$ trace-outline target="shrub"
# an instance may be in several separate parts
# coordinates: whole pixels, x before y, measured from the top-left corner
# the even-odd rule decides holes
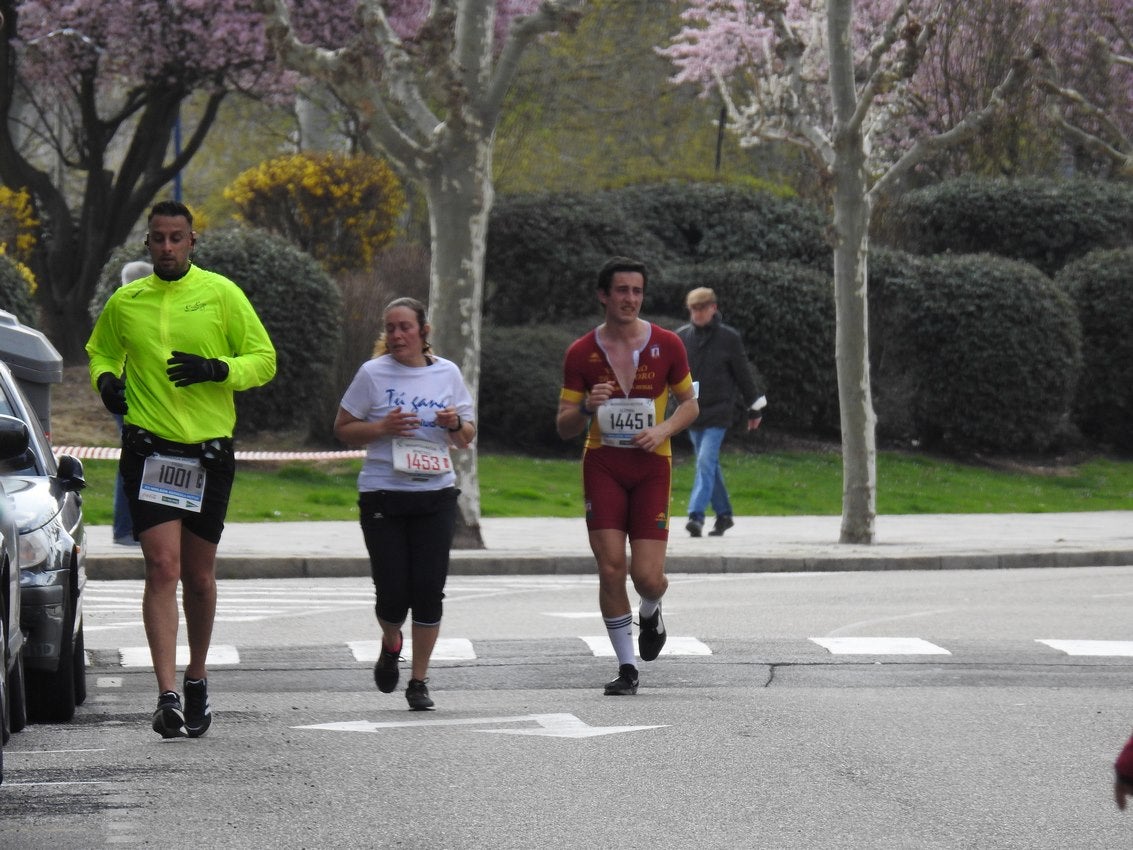
[[[194,263],[232,279],[245,292],[265,326],[277,351],[277,374],[268,385],[236,393],[238,433],[291,430],[324,433],[333,419],[341,389],[332,385],[341,342],[341,309],[338,288],[316,261],[279,236],[245,227],[203,231],[195,248]],[[118,249],[104,268],[90,309],[95,316],[119,282],[123,262],[138,258],[135,252]]]
[[[38,326],[37,311],[32,298],[30,285],[31,273],[24,265],[0,250],[0,308],[14,315],[22,324],[33,328]]]
[[[530,195],[499,199],[493,208],[485,264],[485,318],[500,324],[555,322],[595,314],[595,271],[612,255],[621,254],[644,260],[650,267],[646,313],[684,315],[682,282],[674,281],[672,267],[744,259],[751,261],[789,260],[829,268],[831,253],[825,238],[821,212],[807,204],[744,187],[712,184],[674,182],[580,195]]]
[[[1124,452],[1133,451],[1133,336],[1129,333],[1133,323],[1133,249],[1095,251],[1062,269],[1056,279],[1075,302],[1081,327],[1083,346],[1083,370],[1074,409],[1075,422],[1085,435],[1107,443]]]
[[[557,434],[555,423],[562,380],[562,366],[566,350],[573,341],[595,326],[598,322],[577,321],[573,323],[505,327],[484,325],[481,337],[481,366],[477,421],[479,441],[494,448],[552,454],[580,452],[581,441],[563,441]]]
[[[915,436],[927,448],[955,452],[992,451],[1045,451],[1064,434],[1081,364],[1080,327],[1071,301],[1053,281],[1026,263],[985,255],[927,257],[912,259],[903,269],[894,265],[871,272],[870,311],[877,311],[874,359],[881,387],[895,380],[905,382],[902,394],[881,389],[882,409],[904,395],[909,408],[894,418],[910,422]]]
[[[236,204],[241,220],[282,236],[321,262],[331,272],[369,268],[378,252],[393,240],[399,217],[405,209],[405,194],[397,177],[384,161],[365,155],[350,156],[336,153],[303,152],[274,158],[242,173],[224,191],[224,196]]]
[[[682,294],[699,285],[714,289],[723,321],[740,331],[747,354],[760,373],[769,404],[763,421],[777,428],[829,434],[838,431],[839,415],[834,343],[835,325],[832,278],[822,271],[796,263],[782,262],[755,263],[737,261],[678,267],[672,277],[680,281]]]
[[[5,253],[17,261],[23,263],[29,263],[37,241],[37,230],[39,222],[35,217],[29,194],[25,188],[16,191],[0,184],[0,254]]]
[[[894,247],[920,254],[966,254],[989,253],[1026,261],[1049,274],[1094,249],[1129,246],[1133,240],[1133,190],[1120,184],[1089,180],[1060,181],[1033,179],[1015,181],[963,178],[906,193],[894,203],[880,232]]]

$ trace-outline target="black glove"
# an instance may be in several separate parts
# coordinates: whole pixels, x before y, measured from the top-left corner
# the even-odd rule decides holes
[[[100,375],[97,381],[98,388],[103,404],[109,412],[119,415],[125,415],[128,409],[125,397],[125,382],[120,378],[109,372],[105,372]]]
[[[221,360],[178,351],[173,351],[172,356],[167,361],[168,365],[167,374],[170,380],[178,387],[183,387],[198,383],[212,381],[218,382],[223,381],[227,378],[229,371],[228,364]]]

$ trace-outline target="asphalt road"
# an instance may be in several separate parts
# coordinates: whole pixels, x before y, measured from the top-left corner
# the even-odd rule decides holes
[[[642,665],[642,688],[636,697],[605,698],[600,687],[617,666],[604,652],[594,579],[586,576],[460,576],[450,580],[444,629],[430,680],[437,711],[411,714],[401,694],[378,694],[370,673],[376,638],[369,583],[357,578],[223,581],[210,678],[217,719],[205,739],[163,742],[147,726],[155,694],[152,673],[135,652],[146,644],[139,625],[137,582],[92,582],[87,605],[90,698],[71,725],[29,727],[6,746],[6,779],[0,790],[0,847],[43,848],[193,845],[213,847],[669,848],[1106,848],[1129,847],[1133,813],[1117,813],[1111,798],[1111,763],[1133,724],[1133,647],[1128,639],[1133,567],[674,576],[665,608],[671,643],[658,661]]]

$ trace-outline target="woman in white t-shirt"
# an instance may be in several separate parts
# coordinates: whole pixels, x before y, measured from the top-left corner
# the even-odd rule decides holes
[[[456,364],[431,354],[425,306],[413,298],[398,298],[384,308],[384,331],[375,350],[375,357],[362,365],[342,398],[334,426],[335,436],[347,445],[367,447],[366,458],[358,479],[360,518],[376,591],[376,614],[384,637],[373,675],[380,692],[390,693],[397,687],[403,623],[412,609],[412,660],[406,695],[411,710],[429,710],[434,704],[426,687],[428,666],[439,631],[450,550],[455,528],[458,494],[450,449],[468,447],[476,436],[473,401]]]

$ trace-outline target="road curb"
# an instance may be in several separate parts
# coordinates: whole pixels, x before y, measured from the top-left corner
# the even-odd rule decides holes
[[[1133,550],[1044,550],[1004,552],[894,553],[864,555],[856,552],[836,555],[699,556],[670,555],[665,563],[667,573],[721,574],[911,570],[983,570],[1033,568],[1072,568],[1092,566],[1133,566]],[[220,554],[217,559],[217,579],[369,577],[371,571],[367,556],[265,556]],[[450,575],[593,575],[594,561],[591,555],[520,555],[479,550],[454,550],[450,560]],[[87,578],[98,580],[142,579],[144,562],[136,550],[128,554],[87,554]]]

